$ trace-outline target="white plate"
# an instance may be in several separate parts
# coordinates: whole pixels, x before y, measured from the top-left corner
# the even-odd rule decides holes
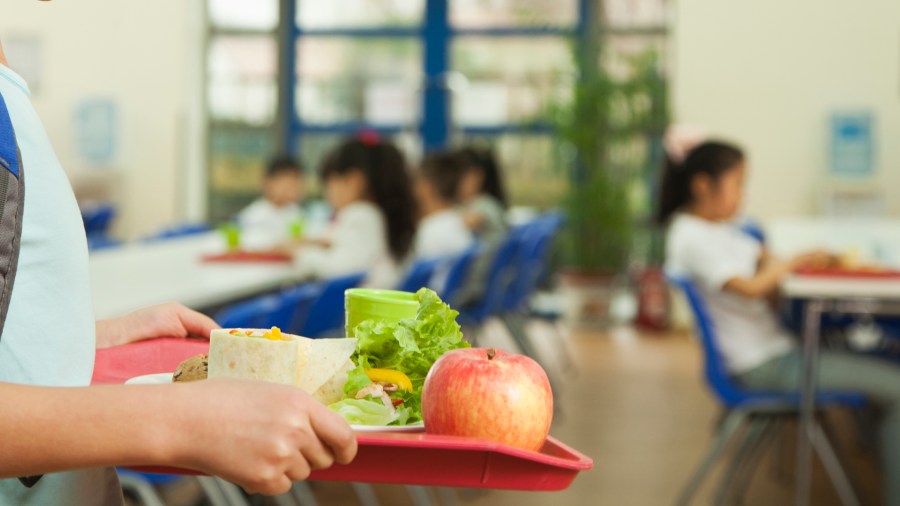
[[[422,432],[425,430],[424,423],[420,422],[419,423],[402,426],[386,426],[358,425],[352,424],[351,427],[354,431],[361,432]],[[131,378],[125,381],[125,384],[132,385],[151,385],[168,384],[172,383],[173,373],[158,373],[143,375]]]
[[[425,432],[425,427],[423,422],[416,423],[404,426],[384,426],[362,425],[351,424],[351,429],[358,432]]]
[[[141,384],[145,385],[150,384],[156,385],[157,384],[168,384],[172,383],[173,372],[169,372],[167,373],[160,373],[143,375],[131,378],[125,381],[125,384],[130,385]]]

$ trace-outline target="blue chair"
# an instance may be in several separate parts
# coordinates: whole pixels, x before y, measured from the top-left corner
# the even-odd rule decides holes
[[[145,242],[154,242],[162,240],[172,239],[201,234],[211,231],[212,229],[208,224],[200,223],[185,223],[163,229],[142,239]]]
[[[737,499],[741,496],[764,446],[783,423],[798,416],[801,397],[799,392],[750,390],[738,384],[729,373],[718,350],[716,330],[701,293],[689,279],[669,274],[669,281],[683,291],[692,310],[699,339],[705,355],[704,368],[706,383],[725,411],[719,425],[716,439],[711,449],[680,495],[677,504],[687,505],[698,488],[731,441],[740,433],[738,429],[746,425],[742,442],[718,490],[716,504],[723,503],[731,484]],[[817,423],[813,444],[842,498],[850,498],[850,503],[857,503],[853,489],[825,432]],[[857,393],[819,390],[814,401],[818,408],[834,407],[859,408],[865,405],[866,399]]]
[[[115,209],[111,204],[98,204],[80,209],[86,234],[104,236],[108,233],[110,225],[116,214]]]
[[[102,234],[92,234],[87,236],[88,249],[92,252],[107,249],[117,248],[122,245],[122,242],[118,240]]]
[[[397,286],[397,290],[408,292],[415,292],[424,287],[433,288],[433,283],[435,274],[439,267],[447,263],[448,259],[444,257],[436,257],[434,258],[428,258],[418,259],[409,267],[404,276]]]
[[[451,307],[456,307],[457,299],[468,277],[471,267],[475,260],[483,252],[483,246],[478,243],[474,243],[471,247],[448,261],[446,274],[443,281],[436,286],[435,290],[444,301],[448,303]]]
[[[303,284],[285,289],[276,294],[268,294],[257,297],[225,307],[217,314],[215,319],[223,328],[265,328],[276,326],[289,333],[298,333],[311,305],[319,296],[322,290],[321,286],[317,284]]]
[[[364,272],[323,280],[320,294],[310,306],[307,314],[301,321],[297,323],[300,335],[313,338],[337,335],[344,335],[344,323],[345,319],[344,302],[344,295],[346,290],[360,285],[365,278]]]

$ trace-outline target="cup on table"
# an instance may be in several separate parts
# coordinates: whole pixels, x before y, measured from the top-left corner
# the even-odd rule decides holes
[[[289,223],[289,232],[291,239],[300,239],[303,237],[305,228],[305,220],[302,218],[297,218]]]
[[[240,236],[241,234],[240,229],[237,225],[228,223],[230,224],[225,224],[219,227],[219,231],[225,239],[227,251],[237,251],[240,247]]]
[[[403,319],[415,317],[420,304],[413,293],[393,290],[358,288],[345,290],[345,329],[347,337],[355,337],[354,330],[362,321],[373,320],[379,320],[391,322],[396,322]]]

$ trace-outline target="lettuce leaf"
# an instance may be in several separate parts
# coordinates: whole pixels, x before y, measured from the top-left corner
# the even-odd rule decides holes
[[[371,382],[365,372],[366,369],[377,368],[393,369],[404,373],[411,379],[413,392],[399,391],[390,396],[404,401],[396,408],[396,418],[390,422],[394,425],[406,425],[422,421],[421,402],[421,391],[425,378],[434,362],[447,351],[471,346],[464,340],[459,324],[455,321],[459,313],[443,302],[434,291],[424,288],[415,293],[420,305],[416,317],[393,322],[370,320],[361,323],[353,330],[357,341],[357,350],[352,358],[357,367],[348,373],[348,380],[344,389],[347,399],[331,406],[342,405],[343,411],[337,410],[351,423],[372,424],[349,418],[345,413],[358,416],[356,412],[350,413],[349,407],[356,403],[341,404],[352,400],[355,394]]]
[[[329,405],[329,408],[337,412],[350,424],[365,425],[387,425],[398,419],[400,415],[386,406],[379,400],[347,398],[336,403]]]
[[[415,318],[405,319],[395,323],[375,320],[364,321],[355,328],[354,333],[358,341],[354,362],[364,368],[383,368],[401,371],[409,377],[416,391],[420,389],[428,372],[435,361],[447,351],[470,346],[463,338],[460,326],[455,320],[459,313],[451,308],[440,299],[434,291],[424,288],[415,293],[420,305]]]

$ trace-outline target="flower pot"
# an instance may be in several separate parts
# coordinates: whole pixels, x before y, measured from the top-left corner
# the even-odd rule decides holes
[[[608,328],[613,322],[610,309],[616,289],[618,276],[610,272],[587,271],[576,269],[562,269],[559,274],[559,288],[563,299],[565,320],[573,327],[587,330]]]

